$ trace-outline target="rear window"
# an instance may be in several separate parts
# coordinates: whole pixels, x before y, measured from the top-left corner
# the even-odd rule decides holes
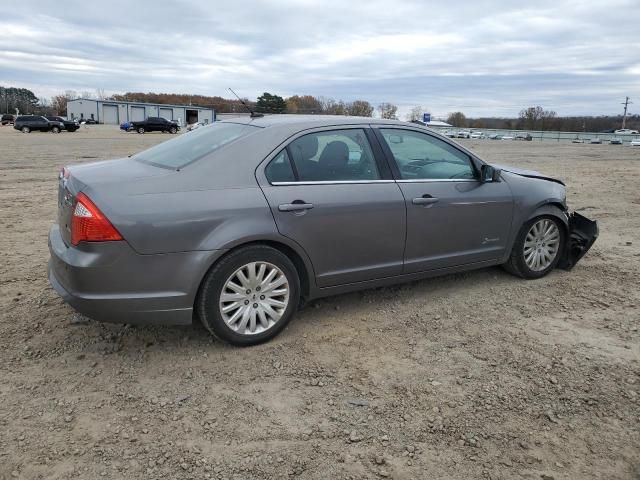
[[[209,126],[199,128],[190,132],[183,134],[177,138],[162,143],[142,152],[135,154],[132,158],[141,162],[165,168],[178,169],[183,167],[213,152],[235,140],[256,131],[259,127],[249,125],[229,123],[214,123]]]

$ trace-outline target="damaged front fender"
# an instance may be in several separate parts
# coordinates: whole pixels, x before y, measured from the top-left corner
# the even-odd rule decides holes
[[[558,267],[567,270],[571,270],[575,265],[590,249],[598,237],[599,231],[597,222],[589,219],[575,212],[568,215],[568,233],[564,250],[563,255],[558,264]]]

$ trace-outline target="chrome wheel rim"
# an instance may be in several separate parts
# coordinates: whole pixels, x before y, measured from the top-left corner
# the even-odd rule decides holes
[[[244,335],[256,335],[270,329],[280,320],[289,303],[290,289],[288,279],[282,270],[273,264],[266,262],[251,262],[237,269],[226,281],[220,294],[219,307],[220,314],[228,327],[236,333]]]
[[[529,230],[525,238],[524,247],[524,256],[525,262],[530,269],[534,271],[542,271],[548,268],[553,262],[558,254],[560,243],[560,233],[557,224],[549,219],[541,219],[534,223]]]

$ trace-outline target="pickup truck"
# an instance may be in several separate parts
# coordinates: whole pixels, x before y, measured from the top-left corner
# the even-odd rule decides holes
[[[62,123],[65,130],[69,132],[73,132],[79,129],[79,123],[74,120],[67,120],[62,117],[58,116],[46,116],[47,120],[54,122],[58,122]]]
[[[174,134],[180,129],[179,125],[175,122],[167,120],[161,117],[149,117],[144,121],[138,121],[130,122],[131,129],[136,131],[140,134],[156,131],[167,132]]]

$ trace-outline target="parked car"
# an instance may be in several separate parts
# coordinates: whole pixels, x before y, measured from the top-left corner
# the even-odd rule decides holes
[[[617,138],[614,138],[610,140],[610,144],[613,145],[622,145],[622,140]]]
[[[518,134],[515,136],[515,140],[518,141],[532,141],[533,138],[532,137],[529,133],[525,134]]]
[[[638,130],[628,129],[624,128],[626,129],[619,129],[614,131],[615,134],[620,135],[626,135],[639,134]]]
[[[591,138],[589,142],[591,144],[602,144],[602,140],[600,138],[596,137],[592,138]]]
[[[471,132],[470,138],[477,139],[483,139],[487,138],[484,132],[473,132],[472,134]]]
[[[457,138],[470,138],[471,134],[471,132],[466,130],[462,130],[457,133]]]
[[[0,122],[3,126],[6,125],[10,125],[14,124],[15,120],[15,116],[11,114],[3,114],[1,118]]]
[[[65,127],[61,122],[48,120],[45,116],[26,115],[24,116],[19,116],[15,121],[14,128],[23,132],[24,133],[29,133],[32,131],[42,131],[58,133]]]
[[[471,151],[425,127],[399,121],[354,117],[277,115],[216,122],[127,158],[64,167],[59,175],[58,222],[49,232],[49,280],[60,296],[86,316],[107,322],[188,324],[197,317],[214,336],[236,345],[251,345],[270,339],[284,328],[304,302],[320,297],[501,264],[510,272],[526,279],[541,278],[557,267],[569,269],[587,252],[599,233],[596,223],[568,210],[565,185],[561,181],[533,171],[491,165]]]
[[[514,140],[514,137],[510,135],[503,135],[501,139],[504,140]]]
[[[148,132],[161,131],[159,132],[176,134],[180,128],[177,122],[171,121],[161,117],[149,117],[144,121],[138,121],[130,122],[132,130],[134,130],[141,134]]]
[[[187,127],[187,131],[191,131],[199,128],[205,126],[205,123],[203,122],[197,122],[195,123],[189,124]]]
[[[86,119],[82,118],[80,120],[80,124],[94,125],[98,123],[97,122],[95,119],[91,118]]]
[[[74,120],[67,120],[62,117],[58,116],[46,116],[47,120],[52,121],[56,121],[62,123],[65,130],[69,132],[73,132],[77,130],[80,126],[78,122]]]
[[[502,135],[500,134],[494,134],[496,133],[489,135],[489,139],[496,140],[500,140],[502,139]]]
[[[635,139],[637,140],[632,140],[630,143],[631,146],[640,146],[640,139]]]
[[[457,136],[457,132],[450,130],[449,130],[445,132],[444,135],[449,138],[456,138]]]

